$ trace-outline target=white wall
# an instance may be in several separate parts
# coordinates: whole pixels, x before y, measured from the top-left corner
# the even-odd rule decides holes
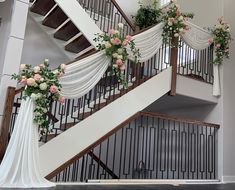
[[[29,16],[28,15],[26,30],[25,39],[23,49],[22,59],[21,62],[26,64],[37,65],[41,63],[45,58],[49,59],[50,66],[53,68],[57,67],[59,64],[68,62],[70,61],[68,57],[55,45],[45,32],[44,33],[34,20]]]
[[[180,5],[183,12],[192,12],[196,15],[195,16],[193,20],[193,23],[203,27],[213,26],[216,22],[218,17],[222,16],[223,14],[223,8],[222,10],[223,4],[223,0],[178,0],[179,5]]]
[[[132,20],[132,15],[136,15],[136,13],[139,8],[138,0],[116,0],[116,1],[122,9],[127,16]]]
[[[223,67],[223,88],[224,96],[223,100],[224,108],[223,113],[224,120],[223,127],[224,139],[223,143],[224,155],[223,160],[224,158],[224,180],[227,181],[235,181],[235,142],[234,138],[235,132],[235,103],[234,99],[235,95],[235,88],[234,84],[235,78],[234,71],[235,73],[235,43],[233,40],[231,48],[231,55],[230,60],[226,61]],[[235,1],[233,0],[224,0],[224,16],[226,20],[230,23],[231,23],[232,31],[233,38],[235,39],[235,18],[234,13]]]

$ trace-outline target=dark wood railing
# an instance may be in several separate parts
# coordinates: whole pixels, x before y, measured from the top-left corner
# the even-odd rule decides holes
[[[123,11],[115,0],[98,0],[100,1],[94,0],[77,0],[80,4],[86,11],[95,22],[102,31],[107,33],[108,32],[110,28],[117,28],[118,23],[123,23],[124,25],[124,35],[128,34],[133,35],[136,29],[136,27],[130,20]]]
[[[2,160],[4,156],[7,147],[9,136],[10,128],[10,124],[12,121],[12,113],[13,109],[15,106],[15,96],[19,93],[18,89],[17,92],[15,87],[8,87],[6,95],[6,102],[5,104],[1,126],[0,144],[0,160]]]
[[[53,179],[55,181],[72,182],[79,181],[83,182],[88,180],[117,179],[215,179],[217,176],[216,156],[217,144],[217,132],[220,126],[218,125],[195,120],[176,117],[155,113],[143,112],[139,112],[120,125],[102,138],[69,161],[65,165],[47,177],[51,178],[58,173]],[[96,157],[90,156],[91,151]]]

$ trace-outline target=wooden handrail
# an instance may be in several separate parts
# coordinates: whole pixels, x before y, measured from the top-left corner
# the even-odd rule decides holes
[[[116,1],[117,0],[111,0],[111,1],[113,4],[117,9],[126,21],[132,29],[134,31],[136,31],[136,27],[132,22],[127,16]]]
[[[8,142],[9,127],[10,125],[11,120],[11,116],[13,108],[14,101],[15,95],[15,87],[8,87],[7,92],[7,94],[4,109],[4,113],[1,125],[1,129],[0,144],[0,160],[2,160],[4,156]]]
[[[93,149],[102,142],[107,139],[112,135],[114,134],[120,129],[124,127],[133,120],[139,117],[140,115],[139,111],[138,113],[137,113],[119,125],[108,133],[92,144],[75,156],[66,162],[58,168],[46,176],[47,179],[51,179],[65,169],[75,161],[79,159],[86,154],[88,154],[89,153],[91,149]]]
[[[211,123],[209,123],[197,120],[185,118],[182,118],[174,116],[170,116],[166,114],[157,113],[153,112],[140,112],[141,117],[142,116],[146,116],[155,117],[167,120],[170,120],[178,122],[193,124],[197,125],[210,127],[215,128],[220,128],[220,125]]]

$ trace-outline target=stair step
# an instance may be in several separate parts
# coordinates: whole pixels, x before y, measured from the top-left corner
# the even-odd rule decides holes
[[[56,4],[54,0],[36,0],[35,2],[30,9],[33,12],[41,15],[44,16],[50,11],[55,4]]]
[[[42,24],[49,27],[56,29],[58,27],[68,19],[68,17],[67,16],[59,6],[57,6],[54,10],[49,13],[47,17],[43,20]]]
[[[75,53],[78,53],[91,46],[91,45],[87,39],[82,35],[80,36],[65,46],[65,50]]]
[[[73,21],[70,21],[67,23],[57,31],[54,35],[55,38],[62,40],[67,41],[73,37],[80,32],[76,26],[71,22]]]

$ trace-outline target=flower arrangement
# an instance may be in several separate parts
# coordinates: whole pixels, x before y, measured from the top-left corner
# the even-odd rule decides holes
[[[218,22],[211,31],[213,35],[213,39],[211,39],[209,40],[209,44],[214,44],[216,58],[215,58],[213,63],[216,64],[220,64],[222,63],[224,58],[229,58],[229,54],[230,44],[232,40],[231,34],[230,31],[230,25],[225,21],[224,21],[223,17],[222,17],[218,19]]]
[[[38,66],[32,67],[31,65],[23,64],[20,65],[20,74],[13,74],[12,79],[18,80],[18,83],[25,87],[23,94],[23,99],[30,97],[35,102],[34,117],[34,123],[39,125],[39,132],[42,136],[48,129],[49,124],[46,113],[48,112],[48,108],[51,100],[59,101],[60,103],[64,104],[65,98],[59,95],[62,87],[59,82],[59,78],[64,74],[66,66],[65,64],[61,64],[56,70],[52,71],[49,68],[48,59],[45,59],[44,63]]]
[[[165,7],[161,10],[162,12],[162,19],[164,24],[163,31],[163,38],[164,42],[168,43],[174,37],[179,37],[180,34],[185,32],[191,28],[184,22],[186,21],[190,18],[193,18],[194,14],[190,13],[182,13],[180,9],[180,6],[178,5],[176,0],[171,0],[171,2]]]
[[[142,29],[151,26],[160,22],[161,20],[161,11],[158,7],[158,2],[157,0],[153,0],[152,5],[145,6],[141,3],[140,2],[140,7],[138,11],[137,12],[136,16],[132,16],[134,19],[136,25],[140,27],[140,29]]]
[[[112,74],[116,75],[118,79],[118,81],[122,83],[126,87],[127,87],[127,83],[123,74],[126,68],[126,63],[128,59],[127,46],[129,46],[131,51],[133,54],[135,58],[135,63],[139,62],[138,58],[140,57],[140,54],[138,49],[136,49],[134,41],[130,35],[124,35],[123,30],[124,25],[121,23],[118,24],[118,30],[112,29],[109,30],[108,34],[103,33],[99,34],[96,34],[97,37],[93,40],[100,43],[97,46],[98,50],[104,50],[106,55],[111,58],[112,68]]]

